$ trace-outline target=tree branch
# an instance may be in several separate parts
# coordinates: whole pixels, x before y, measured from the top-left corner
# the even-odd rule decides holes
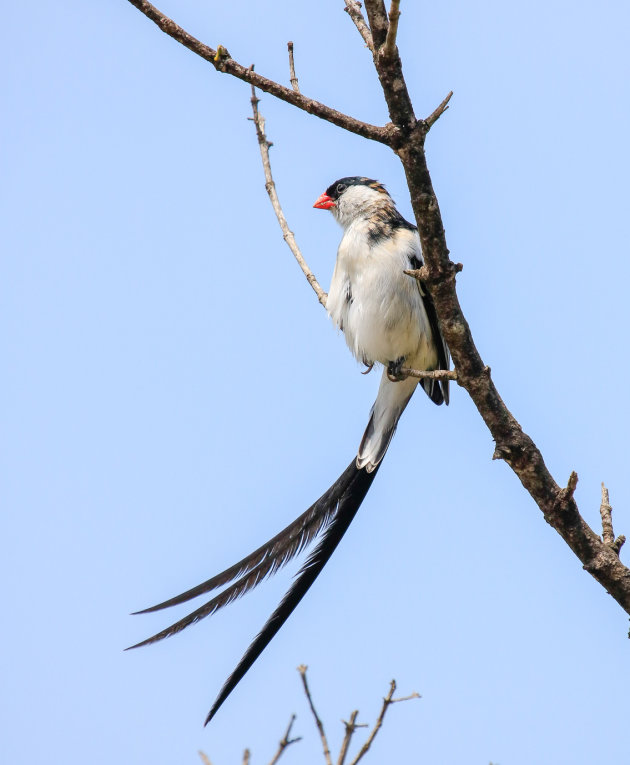
[[[361,12],[361,4],[355,0],[345,0],[345,11],[350,17],[363,39],[367,48],[374,54],[374,47],[372,35]]]
[[[357,755],[349,765],[357,765],[370,748],[376,736],[381,728],[388,708],[393,704],[417,698],[421,698],[419,694],[415,692],[409,696],[393,699],[393,695],[396,689],[396,683],[393,679],[390,684],[390,688],[387,696],[383,699],[383,703],[379,714],[374,726],[367,739],[360,750]]]
[[[601,486],[602,494],[601,499],[600,512],[602,523],[602,542],[609,547],[618,555],[626,539],[625,535],[621,535],[615,539],[612,521],[612,508],[610,504],[608,488],[607,490],[603,482]]]
[[[394,55],[396,51],[396,42],[399,18],[400,16],[400,0],[391,0],[390,10],[388,15],[389,21],[383,53],[388,57],[390,57]]]
[[[359,724],[355,722],[360,711],[355,710],[351,713],[349,721],[342,721],[345,727],[345,732],[337,762],[337,765],[344,765],[345,759],[354,733],[358,728],[369,727],[365,724]]]
[[[327,296],[306,262],[295,240],[294,234],[289,228],[277,195],[276,189],[271,170],[269,154],[269,148],[272,144],[267,139],[265,132],[265,122],[258,110],[259,100],[256,96],[255,89],[252,84],[251,102],[253,113],[253,121],[255,125],[265,177],[265,187],[283,234],[283,238],[289,247],[312,288],[315,292],[321,305],[325,308]]]
[[[304,690],[306,696],[319,733],[323,748],[324,756],[327,765],[332,765],[330,750],[323,724],[316,711],[314,706],[306,678],[306,674],[308,667],[305,665],[301,665],[297,668],[301,677]]]
[[[496,442],[495,456],[506,461],[542,511],[545,519],[562,537],[592,576],[601,583],[626,612],[630,614],[630,570],[621,563],[617,554],[600,539],[581,516],[572,494],[559,504],[562,491],[547,469],[541,453],[533,441],[522,429],[501,398],[491,378],[489,367],[484,363],[477,349],[457,297],[455,277],[460,268],[450,260],[440,210],[427,165],[424,144],[428,124],[443,112],[446,104],[442,103],[426,121],[415,122],[405,86],[403,98],[399,91],[404,85],[399,54],[384,56],[378,47],[374,62],[393,121],[400,128],[403,141],[394,148],[403,165],[419,232],[425,264],[417,276],[430,291],[442,330],[453,359],[459,385],[466,389]],[[382,45],[384,4],[381,0],[365,0],[375,45]]]
[[[226,48],[220,45],[215,50],[196,39],[146,0],[129,0],[129,2],[157,25],[165,33],[213,65],[217,71],[229,74],[250,84],[306,112],[365,138],[386,144],[390,143],[392,135],[391,130],[386,127],[378,127],[355,119],[289,88],[281,85],[254,72],[252,68],[245,67],[232,59]]]
[[[290,80],[292,87],[295,92],[300,93],[299,84],[298,79],[295,72],[294,57],[294,43],[291,41],[287,43],[289,59],[290,76]]]
[[[289,738],[293,724],[297,716],[292,715],[285,733],[282,739],[279,743],[278,749],[274,757],[270,760],[269,765],[276,765],[285,750],[291,745],[300,741],[302,737],[292,738],[294,739]]]

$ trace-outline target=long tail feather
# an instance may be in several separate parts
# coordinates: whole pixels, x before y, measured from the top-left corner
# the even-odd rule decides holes
[[[206,726],[230,694],[289,617],[311,586],[333,553],[354,518],[376,475],[379,464],[370,472],[357,468],[354,460],[343,475],[333,486],[339,488],[338,483],[350,472],[349,480],[342,493],[330,494],[334,504],[332,517],[321,540],[298,574],[294,583],[261,631],[249,647],[237,666],[222,688],[205,721]]]
[[[207,603],[184,620],[173,625],[162,632],[130,648],[154,642],[177,632],[192,623],[215,611],[222,606],[243,594],[283,566],[304,549],[321,530],[333,509],[338,498],[352,478],[356,460],[353,460],[344,473],[318,500],[293,522],[266,543],[234,565],[195,587],[156,605],[133,613],[135,615],[153,612],[186,602],[239,578],[234,586],[236,594],[230,595],[224,604],[212,605],[223,597],[223,593]],[[250,580],[251,584],[239,591],[246,580]],[[195,617],[193,616],[207,608],[210,610]],[[251,572],[256,572],[254,577],[244,577]],[[227,593],[234,588],[228,588]]]

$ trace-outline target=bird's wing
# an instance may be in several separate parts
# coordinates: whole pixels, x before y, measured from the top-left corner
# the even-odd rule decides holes
[[[429,322],[434,340],[438,356],[438,369],[448,370],[450,366],[450,352],[441,332],[434,303],[429,291],[423,283],[418,282],[418,287]],[[432,401],[438,405],[444,403],[448,405],[449,401],[449,380],[442,380],[438,382],[427,379],[421,381],[421,385]],[[414,255],[409,260],[411,269],[419,269],[423,264],[421,259]]]

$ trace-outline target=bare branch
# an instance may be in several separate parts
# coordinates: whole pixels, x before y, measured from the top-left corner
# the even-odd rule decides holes
[[[367,724],[360,724],[356,723],[356,719],[359,713],[358,710],[354,710],[351,714],[349,721],[343,721],[345,728],[345,732],[340,751],[337,765],[343,765],[346,757],[351,740],[356,729],[366,727],[368,727]]]
[[[389,57],[393,56],[396,51],[396,41],[398,28],[398,24],[400,16],[400,0],[391,0],[390,10],[388,15],[389,19],[389,23],[384,48],[384,54]]]
[[[289,60],[290,76],[290,81],[294,91],[300,94],[298,79],[295,72],[294,57],[294,43],[290,40],[287,45],[288,49]]]
[[[305,665],[301,665],[297,668],[302,680],[304,690],[319,733],[323,748],[324,756],[327,765],[332,765],[332,761],[328,742],[322,722],[317,713],[314,706],[306,678],[306,674],[308,667]]]
[[[615,539],[614,534],[612,520],[612,508],[609,502],[609,492],[602,481],[601,488],[601,501],[600,512],[602,523],[602,536],[603,542],[609,546],[613,544]]]
[[[350,765],[357,765],[370,748],[383,723],[386,712],[390,705],[396,703],[418,698],[421,696],[415,692],[407,697],[402,697],[397,699],[393,699],[393,695],[396,689],[396,682],[392,679],[387,696],[383,699],[383,703],[379,714],[374,726],[367,739],[355,758],[351,761]]]
[[[459,303],[456,290],[456,275],[461,268],[450,260],[441,214],[427,165],[424,143],[433,115],[426,121],[417,122],[413,116],[413,110],[402,75],[402,66],[397,53],[390,57],[382,55],[384,5],[382,0],[364,0],[375,44],[374,62],[393,123],[398,127],[398,142],[392,144],[403,165],[422,246],[424,265],[415,276],[422,279],[434,302],[440,325],[457,371],[458,384],[464,387],[472,399],[496,443],[494,457],[504,459],[536,502],[545,518],[562,537],[592,576],[600,583],[630,615],[630,570],[621,563],[615,549],[605,544],[581,516],[573,495],[560,488],[545,465],[542,454],[503,402],[475,345],[470,328]],[[439,116],[447,105],[443,102],[433,114]]]
[[[233,59],[225,47],[220,46],[215,50],[196,39],[146,0],[129,0],[129,2],[157,25],[164,32],[213,65],[217,71],[229,74],[305,111],[353,133],[378,142],[389,144],[392,136],[391,130],[386,127],[380,127],[364,123],[290,89],[254,72],[252,68],[244,67]]]
[[[364,41],[367,48],[374,54],[374,47],[372,35],[361,12],[361,3],[356,0],[345,0],[345,11],[350,17]]]
[[[457,372],[454,370],[439,370],[423,371],[405,367],[400,368],[400,374],[404,376],[417,378],[421,380],[425,379],[440,380],[448,380],[457,381]]]
[[[449,107],[448,106],[450,100],[453,95],[453,91],[450,91],[445,98],[434,111],[430,116],[425,119],[425,124],[428,131],[433,125]]]
[[[626,539],[625,535],[621,535],[615,539],[612,520],[612,508],[610,503],[608,490],[602,481],[601,487],[602,493],[600,512],[602,523],[602,541],[618,555]]]
[[[271,144],[267,139],[265,132],[265,122],[258,110],[259,99],[257,99],[254,86],[252,84],[252,92],[251,101],[253,113],[253,119],[256,129],[265,177],[265,186],[285,240],[312,288],[315,292],[321,305],[325,307],[327,296],[306,262],[295,240],[294,234],[289,228],[279,201],[271,170],[269,154],[269,148]]]
[[[269,765],[276,765],[276,764],[286,749],[291,745],[300,741],[302,737],[292,738],[294,739],[289,738],[292,727],[297,716],[292,715],[283,738],[279,743],[278,749],[276,753],[269,763]]]
[[[383,0],[364,0],[365,8],[374,44],[375,54],[381,47],[385,41],[389,25],[387,14]]]

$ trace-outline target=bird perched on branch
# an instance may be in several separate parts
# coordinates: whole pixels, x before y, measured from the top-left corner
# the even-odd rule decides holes
[[[370,370],[377,363],[384,367],[378,393],[356,456],[332,486],[305,512],[272,539],[228,569],[192,589],[138,613],[147,613],[180,604],[213,590],[225,587],[219,594],[181,620],[132,647],[139,647],[173,635],[246,593],[293,558],[321,534],[321,538],[296,577],[293,584],[224,685],[205,720],[207,724],[296,607],[326,564],[352,521],[372,483],[407,404],[419,383],[434,404],[448,403],[448,381],[406,377],[400,372],[403,366],[422,370],[449,369],[449,352],[440,331],[432,299],[421,283],[403,272],[422,266],[421,244],[416,227],[402,217],[382,183],[363,177],[343,177],[331,185],[316,201],[313,207],[331,211],[344,230],[327,300],[327,310],[335,325],[342,330],[352,354]]]

